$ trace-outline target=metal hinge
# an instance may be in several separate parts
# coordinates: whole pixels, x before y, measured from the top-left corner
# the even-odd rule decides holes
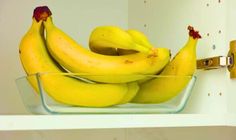
[[[206,58],[197,60],[197,68],[200,69],[208,70],[221,68],[223,67],[227,67],[230,73],[230,77],[231,79],[236,78],[236,40],[230,42],[230,49],[227,56],[218,56]]]
[[[197,68],[200,69],[208,70],[213,69],[217,69],[223,67],[227,67],[232,65],[232,58],[227,56],[217,56],[215,57],[211,57],[197,60]]]

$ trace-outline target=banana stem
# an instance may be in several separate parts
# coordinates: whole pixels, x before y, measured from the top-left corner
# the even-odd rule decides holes
[[[188,26],[189,34],[189,36],[193,38],[194,39],[198,39],[202,38],[198,31],[194,30],[195,29],[191,26]]]
[[[36,7],[34,10],[33,14],[33,18],[34,18],[39,22],[41,20],[46,21],[48,17],[52,15],[51,11],[50,10],[47,6],[38,6],[40,7]]]

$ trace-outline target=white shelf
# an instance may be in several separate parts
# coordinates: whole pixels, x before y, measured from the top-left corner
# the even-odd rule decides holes
[[[232,123],[236,115],[231,115],[226,120],[226,115],[212,114],[160,114],[156,115],[4,115],[0,116],[0,130],[8,131],[19,130],[41,130],[76,129],[86,129],[109,128],[135,128],[156,127],[184,127],[207,126],[229,126],[228,123],[236,124],[235,121]]]

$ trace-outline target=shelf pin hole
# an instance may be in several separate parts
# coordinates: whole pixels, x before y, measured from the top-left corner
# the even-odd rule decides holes
[[[214,51],[216,49],[216,45],[213,45],[212,48]]]

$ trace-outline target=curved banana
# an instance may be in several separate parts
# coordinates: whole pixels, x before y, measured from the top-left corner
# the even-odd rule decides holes
[[[186,44],[178,53],[173,59],[165,68],[158,77],[154,79],[141,84],[140,85],[140,89],[139,91],[132,101],[132,102],[139,103],[160,103],[169,100],[179,94],[186,86],[191,79],[191,77],[194,73],[196,69],[196,48],[198,39],[201,38],[201,37],[197,31],[196,31],[191,27],[189,27],[189,38]]]
[[[96,48],[112,48],[117,49],[117,48],[121,49],[130,50],[135,50],[139,52],[148,53],[150,53],[151,49],[149,48],[147,48],[141,45],[136,43],[128,33],[122,29],[116,26],[99,26],[93,30],[90,36],[89,42],[89,46],[91,50],[99,50]]]
[[[128,84],[91,84],[85,83],[77,79],[68,76],[64,76],[59,74],[42,74],[40,77],[45,91],[53,98],[58,101],[65,104],[82,106],[91,107],[103,107],[115,105],[119,103],[124,97],[128,91]],[[42,21],[37,21],[33,17],[33,23],[29,30],[26,34],[22,39],[20,45],[20,58],[24,69],[28,75],[29,75],[41,72],[52,72],[59,73],[63,72],[59,66],[55,62],[48,53],[42,36],[43,35],[42,31],[43,31]],[[35,78],[30,78],[29,81],[36,90],[38,86]],[[41,11],[36,9],[35,14]],[[38,15],[34,15],[35,18]],[[28,77],[33,77],[32,75]]]
[[[129,89],[125,96],[124,97],[119,103],[120,104],[125,104],[130,102],[136,95],[139,89],[139,86],[137,82],[131,82],[133,83],[129,83],[128,87]]]
[[[169,61],[170,57],[170,53],[168,49],[164,48],[159,48],[152,50],[151,54],[142,53],[138,53],[124,56],[110,56],[98,54],[90,51],[78,45],[75,41],[62,31],[53,24],[51,16],[50,15],[44,23],[47,32],[46,37],[47,46],[50,53],[57,61],[57,62],[68,70],[75,73],[87,73],[95,75],[104,75],[102,76],[85,76],[83,77],[97,82],[114,83],[122,83],[134,81],[145,78],[145,76],[139,74],[155,74],[162,70]]]
[[[90,46],[89,47],[91,51],[101,54],[108,55],[124,55],[136,53],[139,51],[132,49],[128,48],[124,49],[119,48],[118,43],[112,45],[114,46],[109,45],[110,47],[106,46],[103,44],[99,44],[102,42],[98,42],[94,41],[99,45],[92,45],[92,42],[90,42]],[[125,32],[128,33],[129,35],[130,37],[128,37],[129,38],[131,37],[134,42],[144,47],[152,49],[153,47],[150,43],[147,37],[141,32],[137,30],[133,29],[129,29]],[[123,29],[119,29],[119,31],[121,30]],[[124,45],[124,47],[126,46],[128,45]],[[116,47],[114,48],[110,48],[112,47]],[[127,34],[126,33],[126,38],[127,36]]]

